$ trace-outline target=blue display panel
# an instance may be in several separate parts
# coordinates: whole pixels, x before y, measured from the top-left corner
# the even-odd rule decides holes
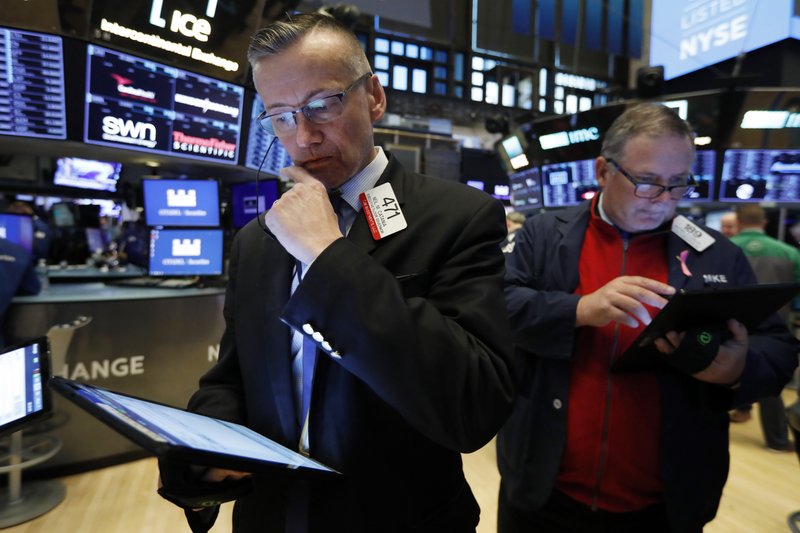
[[[264,212],[279,196],[279,181],[274,179],[260,181],[257,188],[255,182],[240,183],[231,185],[231,198],[232,220],[234,228],[240,228],[244,226],[258,214]]]
[[[223,264],[223,231],[219,229],[152,229],[150,236],[149,275],[154,276],[213,276],[222,274]]]
[[[248,138],[245,163],[247,167],[257,170],[261,164],[267,149],[272,141],[277,138],[266,133],[255,120],[258,115],[264,111],[263,103],[256,93],[253,102],[250,127]],[[279,140],[276,140],[271,149],[263,166],[262,171],[277,176],[281,168],[293,165],[291,158]]]
[[[692,171],[696,184],[693,191],[682,200],[690,202],[708,202],[714,200],[714,186],[716,155],[715,151],[711,150],[698,150],[696,160],[694,165]]]
[[[150,226],[219,226],[219,208],[218,185],[216,181],[210,180],[165,180],[147,179],[142,181],[146,224]]]
[[[576,205],[593,197],[599,189],[595,179],[594,165],[595,159],[582,160],[544,165],[541,168],[544,207],[560,207]]]
[[[0,28],[0,134],[7,135],[56,139],[66,139],[66,118],[63,59],[63,45],[61,37],[38,33]]]
[[[115,191],[122,165],[118,163],[91,160],[76,158],[64,157],[57,159],[54,177],[54,184],[59,185],[86,189],[108,191]]]
[[[7,213],[0,213],[0,238],[5,239],[20,245],[29,252],[32,252],[33,248],[34,232],[32,219],[30,216]]]
[[[697,70],[789,37],[791,29],[792,0],[770,0],[768,9],[764,8],[767,4],[758,0],[739,0],[724,2],[709,0],[674,2],[676,0],[653,0],[651,20],[650,64],[665,66],[665,80]]]
[[[719,197],[720,201],[740,202],[769,201],[780,203],[800,203],[800,150],[735,149],[725,151],[721,179],[720,193]]]
[[[156,153],[236,164],[240,139],[241,113],[244,91],[242,87],[93,45],[88,45],[87,84],[84,136],[85,142]]]
[[[535,167],[513,174],[509,177],[511,186],[511,204],[515,210],[524,213],[536,210],[542,207],[541,181],[540,176],[539,169]]]

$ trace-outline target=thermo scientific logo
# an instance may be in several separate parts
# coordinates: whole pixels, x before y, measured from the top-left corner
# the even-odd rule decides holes
[[[153,103],[156,103],[156,93],[152,91],[137,88],[131,85],[134,81],[117,74],[111,74],[111,76],[117,83],[117,90],[120,95]]]
[[[157,142],[156,137],[156,128],[153,124],[140,122],[108,115],[102,118],[103,140],[152,148],[156,146]]]

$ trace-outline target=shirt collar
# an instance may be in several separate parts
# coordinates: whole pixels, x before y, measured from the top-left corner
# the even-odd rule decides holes
[[[376,155],[370,163],[363,169],[351,178],[340,187],[341,197],[345,202],[357,212],[361,210],[362,206],[359,198],[361,193],[373,188],[388,165],[388,159],[381,147],[378,145]]]

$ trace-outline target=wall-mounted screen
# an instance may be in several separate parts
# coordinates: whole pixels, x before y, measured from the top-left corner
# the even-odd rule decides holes
[[[510,177],[511,191],[511,204],[515,210],[520,212],[525,213],[540,209],[542,205],[541,182],[539,169],[536,166],[511,175]]]
[[[0,213],[0,239],[6,239],[20,245],[28,251],[32,253],[34,236],[32,217],[25,215],[14,214],[8,213]]]
[[[279,196],[279,180],[276,179],[260,180],[257,187],[255,182],[240,183],[231,185],[231,199],[232,221],[234,228],[240,228],[244,226],[258,214],[264,212]]]
[[[88,45],[86,102],[84,136],[85,142],[136,150],[233,164],[237,162],[244,91],[242,87],[93,45]]]
[[[741,202],[768,201],[780,203],[800,203],[800,150],[733,149],[725,151],[722,170],[719,201]]]
[[[56,203],[51,206],[50,214],[54,225],[57,227],[74,227],[76,224],[76,219],[74,206],[72,203],[64,202]]]
[[[275,140],[263,165],[262,171],[277,176],[281,168],[293,165],[292,159],[279,140],[274,136],[267,134],[256,121],[256,117],[265,110],[259,95],[255,94],[253,101],[246,152],[245,165],[250,168],[257,170],[264,159],[265,154],[273,139]]]
[[[692,172],[696,183],[692,192],[681,201],[696,202],[711,202],[714,198],[714,186],[716,155],[715,151],[711,150],[697,150],[697,155]]]
[[[593,198],[599,189],[598,185],[595,179],[594,159],[583,160],[543,165],[541,169],[544,207],[560,207],[576,205],[585,200]]]
[[[121,163],[108,162],[68,157],[57,158],[54,176],[54,184],[63,186],[104,191],[115,191],[121,168]]]
[[[146,225],[152,226],[219,226],[219,207],[218,184],[213,180],[184,180],[146,179],[142,181]]]
[[[499,143],[495,146],[506,169],[510,173],[523,169],[529,166],[530,162],[526,153],[527,147],[527,142],[522,134],[513,134],[499,141]]]
[[[61,37],[25,31],[0,28],[0,134],[7,135],[56,139],[66,139],[66,116],[63,59],[63,43]]]
[[[154,276],[214,276],[222,274],[223,264],[223,231],[219,229],[152,229],[150,236],[149,275]]]

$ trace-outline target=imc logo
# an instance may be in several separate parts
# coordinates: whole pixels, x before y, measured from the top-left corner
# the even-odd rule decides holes
[[[172,255],[176,257],[193,257],[201,255],[201,239],[172,239]]]
[[[183,13],[178,10],[174,10],[171,16],[169,30],[197,40],[206,43],[211,32],[211,25],[209,21],[203,18],[199,18],[189,13]],[[161,28],[166,28],[167,23],[166,19],[162,17],[163,6],[164,0],[153,0],[150,12],[149,22],[152,24]],[[205,12],[205,16],[209,18],[214,18],[216,12],[218,0],[207,0]]]
[[[166,193],[167,207],[197,207],[197,197],[196,190],[192,189],[184,190],[186,189],[167,189]]]

